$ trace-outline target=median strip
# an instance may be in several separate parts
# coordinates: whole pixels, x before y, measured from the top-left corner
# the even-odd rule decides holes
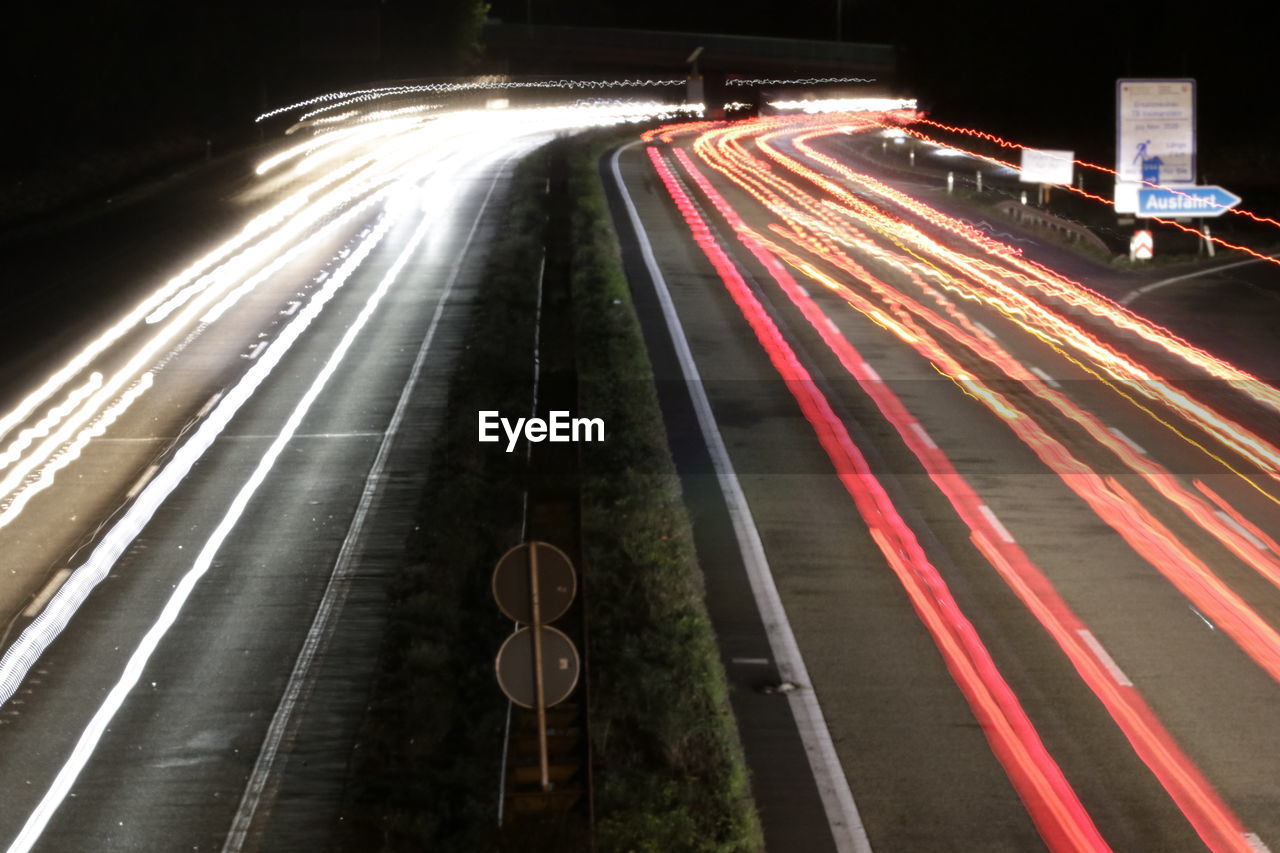
[[[450,385],[445,424],[435,444],[416,534],[394,585],[392,628],[344,819],[345,846],[470,851],[532,848],[579,822],[498,824],[506,706],[494,677],[493,656],[512,626],[495,614],[488,578],[496,559],[520,538],[525,462],[495,419],[489,420],[491,441],[478,441],[479,413],[525,413],[531,410],[537,279],[548,222],[544,189],[551,157],[567,157],[571,256],[569,305],[543,308],[568,312],[576,343],[579,396],[573,413],[605,424],[601,441],[579,441],[582,479],[583,600],[590,641],[586,657],[590,738],[595,850],[603,851],[660,850],[757,851],[762,843],[719,655],[701,596],[701,579],[645,352],[596,171],[596,159],[610,137],[592,137],[533,155],[516,171],[507,220],[499,230],[476,300],[465,347]],[[561,837],[563,849],[585,849],[586,839]]]

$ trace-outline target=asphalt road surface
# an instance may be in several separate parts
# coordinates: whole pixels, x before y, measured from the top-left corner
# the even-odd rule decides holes
[[[1265,328],[1271,290],[1264,265],[1176,282],[1125,276],[1032,241],[1018,255],[965,223],[940,188],[879,173],[858,147],[878,119],[778,119],[657,138],[618,157],[627,248],[667,408],[684,412],[669,425],[699,528],[698,543],[771,850],[1259,850],[1279,836],[1280,523],[1274,361],[1264,346],[1241,341],[1220,299],[1213,323],[1199,323],[1185,294],[1226,293],[1255,306],[1249,328]],[[403,536],[467,304],[511,160],[554,132],[616,115],[616,105],[573,111],[478,111],[439,121],[408,111],[308,131],[109,217],[8,246],[6,372],[0,384],[0,793],[0,838],[9,850],[293,849],[322,846],[333,820],[380,630],[381,583]]]
[[[426,472],[426,448],[441,414],[449,372],[513,163],[554,133],[636,112],[616,105],[520,110],[441,110],[417,100],[385,116],[376,102],[341,121],[303,121],[273,145],[217,164],[116,212],[5,245],[13,273],[6,283],[9,365],[0,394],[0,612],[4,619],[0,666],[0,842],[10,850],[234,850],[321,847],[330,835],[382,635],[383,578],[397,563]]]
[[[766,675],[798,671],[782,635],[792,636],[808,682],[773,700],[790,703],[793,731],[821,721],[826,731],[804,735],[818,788],[847,786],[854,808],[822,795],[828,827],[816,850],[1260,850],[1280,836],[1280,689],[1279,453],[1274,359],[1265,337],[1233,341],[1167,302],[1177,286],[1152,290],[1125,313],[1114,301],[1160,277],[1125,275],[1028,238],[1017,253],[960,220],[973,214],[950,202],[941,186],[903,180],[858,154],[884,125],[847,116],[775,117],[712,130],[690,127],[624,150],[617,167],[638,223],[627,255],[635,289],[667,292],[669,314],[652,298],[647,325],[686,343],[689,364],[658,366],[668,398],[706,396],[712,423],[669,422],[675,447],[721,442],[757,533],[782,614],[768,614],[768,585],[753,577],[754,603],[772,625],[764,657],[725,653],[757,790],[791,786],[796,767],[754,747],[750,711]],[[715,596],[720,555],[701,550],[716,627],[740,623],[751,597],[720,607]],[[722,469],[683,466],[696,517],[711,483],[732,503]],[[803,813],[772,809],[761,802],[770,849],[783,850]],[[1280,270],[1249,266],[1254,288],[1274,289]],[[833,744],[839,780],[815,747]],[[816,719],[796,698],[808,694],[821,710]]]

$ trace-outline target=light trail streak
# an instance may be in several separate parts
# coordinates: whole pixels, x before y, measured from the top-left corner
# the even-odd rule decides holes
[[[725,82],[727,86],[742,86],[789,85],[806,85],[877,82],[875,78],[846,77],[774,78],[736,78],[730,77]]]
[[[1029,287],[1135,334],[1212,377],[1224,381],[1280,413],[1280,391],[1223,360],[1213,356],[1081,284],[1022,258],[1019,252],[869,177],[857,173],[806,144],[808,138],[816,134],[801,134],[796,140],[797,151],[930,222],[953,232],[1015,268],[1011,284],[1001,284],[986,273],[997,275],[1007,272],[975,258],[965,258],[920,235],[920,246],[930,249],[972,276],[972,283],[987,287],[988,303],[1007,315],[1022,316],[1030,313],[1053,324],[1059,333],[1069,335],[1074,346],[1109,351],[1104,362],[1138,381],[1147,382],[1154,378],[1149,372],[1072,326],[1048,316],[1046,306],[1037,305],[1024,291]],[[1201,426],[1228,436],[1225,440],[1239,448],[1258,448],[1262,456],[1261,467],[1280,468],[1280,451],[1215,414],[1194,418]],[[830,191],[838,200],[858,203],[859,212],[866,213],[870,206],[837,185],[769,147],[767,140],[764,147],[773,156]],[[1192,412],[1199,407],[1192,401],[1174,394],[1169,403]]]
[[[423,94],[451,94],[476,91],[488,91],[540,89],[556,90],[626,88],[654,88],[684,86],[687,82],[682,79],[649,79],[637,78],[621,80],[578,80],[514,81],[496,80],[473,82],[420,84],[331,93],[272,110],[257,117],[254,122],[261,122],[271,117],[321,103],[326,104],[303,114],[297,120],[304,121],[330,110],[390,97]]]
[[[0,502],[0,528],[6,525],[8,520],[17,516],[31,499],[51,485],[57,473],[75,462],[92,439],[99,437],[139,398],[153,385],[154,375],[148,371],[101,410],[67,442],[58,447],[50,456],[36,477],[27,479],[19,489]]]
[[[223,853],[238,853],[244,848],[256,815],[264,800],[276,757],[289,729],[295,710],[305,702],[304,693],[311,680],[310,670],[325,642],[335,613],[340,611],[346,587],[355,571],[355,556],[368,514],[378,493],[392,446],[404,421],[405,414],[430,351],[446,305],[463,268],[463,264],[501,176],[500,171],[491,182],[442,291],[406,382],[387,426],[380,436],[379,450],[365,478],[363,491],[328,583],[282,697],[272,719],[223,846]],[[503,169],[516,155],[514,151],[501,161]],[[401,269],[410,252],[406,250],[397,261]],[[426,231],[421,228],[412,241],[420,242]],[[394,280],[396,269],[394,265],[385,278]]]
[[[950,250],[809,169],[782,155],[769,144],[771,130],[797,123],[776,119],[760,128],[740,127],[702,136],[694,148],[713,165],[759,198],[761,203],[788,222],[795,236],[779,230],[790,239],[804,238],[818,255],[838,256],[831,238],[810,234],[812,219],[821,220],[821,228],[863,251],[910,273],[903,258],[890,258],[880,246],[827,214],[837,209],[842,218],[865,220],[872,229],[889,237],[923,265],[913,277],[923,287],[923,278],[935,278],[954,294],[989,304],[1059,351],[1061,345],[1073,346],[1092,362],[1144,396],[1170,406],[1276,478],[1278,454],[1274,446],[1204,406],[1077,327],[1031,298],[1026,286],[1038,285],[1030,274],[1040,269],[1033,264],[1011,274],[994,265]],[[736,136],[759,136],[760,148],[791,171],[818,184],[840,200],[817,205],[806,194],[783,182],[764,186],[758,176],[765,170],[742,151]],[[893,194],[892,199],[928,216],[928,208],[846,168],[804,146],[804,137],[823,132],[792,126],[798,148],[854,179],[869,183],[876,194]],[[1015,251],[962,224],[947,220],[951,230],[1009,262],[1022,263]],[[1239,371],[1194,349],[1190,360],[1197,366],[1238,381]],[[1078,294],[1067,292],[1068,302],[1099,315],[1098,306],[1091,301],[1096,295],[1070,281]],[[1249,376],[1251,383],[1235,384],[1257,399],[1276,392]],[[957,274],[947,273],[921,256],[920,251],[937,255],[940,261],[955,267]],[[1234,468],[1160,418],[1156,419],[1221,463]],[[862,278],[867,273],[840,255],[840,267]],[[808,207],[810,214],[799,215],[792,204]],[[884,326],[885,317],[882,312],[872,318]],[[1011,375],[1029,379],[1025,369]],[[1013,275],[1010,283],[999,280],[1003,275]],[[904,240],[915,242],[917,249],[906,247]],[[1049,293],[1060,299],[1061,289]],[[1062,353],[1093,371],[1068,353]],[[1158,327],[1142,330],[1155,334]],[[1201,355],[1209,362],[1194,360]]]
[[[1280,565],[1248,546],[1247,539],[1202,506],[1161,469],[1149,467],[1143,458],[1059,393],[1040,384],[993,340],[981,341],[979,335],[962,333],[843,255],[831,240],[794,240],[873,289],[897,313],[894,317],[789,251],[759,235],[754,235],[771,253],[844,297],[853,307],[919,351],[971,397],[995,413],[1016,435],[1117,533],[1204,611],[1214,616],[1239,646],[1274,678],[1280,679],[1280,635],[1267,625],[1200,560],[1114,481],[1102,479],[1022,410],[969,372],[910,318],[921,317],[995,364],[1007,375],[1026,383],[1026,388],[1087,429],[1090,435],[1124,460],[1205,529],[1274,582],[1280,575]],[[740,127],[706,133],[694,145],[695,151],[785,219],[790,208],[780,201],[782,194],[802,204],[808,196],[763,168],[750,168],[751,160],[734,164],[707,140],[743,137],[752,129]],[[909,237],[915,229],[894,227],[895,220],[867,217],[876,228]],[[855,244],[872,255],[882,250],[863,238]],[[770,134],[762,133],[756,141],[762,150],[777,153],[764,142]],[[849,193],[817,178],[815,182],[847,197]],[[810,202],[809,207],[819,218],[825,215],[822,205]],[[790,169],[810,177],[808,170],[791,162]],[[868,207],[861,199],[845,198],[852,204]],[[793,230],[803,232],[794,217],[789,219]],[[1099,345],[1092,354],[1110,352]],[[917,244],[932,248],[932,240]]]
[[[435,217],[425,213],[410,238],[308,388],[202,548],[192,568],[181,579],[158,618],[129,659],[122,676],[88,724],[64,766],[11,845],[8,853],[23,853],[33,847],[94,752],[107,727],[141,677],[148,661],[180,614],[199,581],[212,565],[214,557],[228,538],[302,422],[355,341],[420,244]],[[327,292],[330,297],[368,255],[395,222],[389,215],[351,257],[343,271],[335,275]],[[205,425],[219,423],[218,429],[210,429],[197,446],[207,449],[238,406],[249,396],[237,388],[221,402]],[[313,302],[289,328],[299,330],[288,341],[294,341],[326,304],[328,298]],[[278,356],[256,379],[259,383],[280,360]],[[225,417],[218,417],[225,407],[228,411]],[[271,348],[282,352],[287,346]]]
[[[770,107],[786,110],[798,110],[807,114],[872,112],[883,113],[899,110],[915,111],[917,102],[913,99],[897,99],[877,97],[862,97],[860,98],[800,99],[768,102]]]
[[[90,394],[100,388],[103,382],[103,374],[94,371],[87,382],[70,393],[64,402],[51,409],[41,420],[31,427],[20,432],[4,453],[0,454],[0,470],[20,459],[23,451],[38,439],[48,436],[51,430],[59,424],[68,413],[72,411]]]
[[[1224,418],[1208,407],[1154,379],[1149,372],[1092,339],[1066,340],[1083,353],[1101,357],[1101,365],[1120,368],[1120,372],[1108,371],[1115,377],[1149,398],[1161,400],[1258,466],[1274,479],[1276,475],[1277,449],[1255,434]],[[1233,385],[1261,403],[1277,398],[1277,390],[1188,345],[1188,359],[1222,378],[1232,381]],[[1044,312],[1029,299],[1023,299],[1014,305],[991,303],[1016,322],[1092,373],[1096,371],[1059,349],[1043,322],[1038,326],[1026,322],[1033,317],[1046,317],[1049,327],[1069,328],[1071,324],[1062,322]],[[1177,428],[1131,399],[1137,405],[1180,437],[1197,447],[1253,485],[1247,477]],[[1023,378],[1016,360],[1006,358],[1003,369],[1013,378]],[[1078,412],[1066,412],[1064,397],[1049,398],[1054,405],[1074,419],[1080,419]],[[812,152],[801,140],[796,147]],[[1186,343],[1170,336],[1175,346]],[[989,241],[984,234],[979,239],[984,246]],[[982,280],[980,275],[972,275],[971,280]],[[957,283],[956,279],[948,276],[948,283]],[[966,345],[973,347],[972,340],[966,340]],[[1151,326],[1152,331],[1164,331]],[[865,241],[858,248],[866,248]]]
[[[385,216],[343,266],[282,331],[273,345],[219,401],[187,441],[178,447],[171,458],[143,489],[121,519],[108,531],[44,609],[0,658],[0,704],[8,701],[37,660],[61,633],[92,590],[104,579],[128,546],[140,533],[172,492],[180,485],[197,461],[205,454],[234,415],[249,399],[337,291],[385,235],[394,222]]]
[[[460,161],[477,168],[530,148],[555,132],[675,114],[679,106],[651,102],[495,112],[469,112],[406,129],[402,134],[374,134],[369,141],[379,155],[334,179],[332,171],[309,186],[331,188],[313,201],[308,194],[292,197],[287,211],[278,206],[139,304],[110,330],[60,369],[8,419],[17,426],[43,402],[132,330],[138,337],[122,368],[109,375],[92,375],[41,421],[49,431],[37,453],[24,456],[9,475],[22,468],[26,490],[6,509],[17,509],[33,495],[31,472],[43,464],[51,482],[53,470],[72,463],[89,439],[102,433],[153,381],[157,356],[162,364],[173,356],[162,351],[176,339],[189,341],[247,293],[344,229],[357,229],[381,206],[383,212],[338,254],[343,259],[333,272],[314,277],[318,288],[306,301],[292,300],[290,310],[270,315],[290,317],[231,387],[204,403],[195,425],[171,451],[166,462],[154,466],[130,488],[132,500],[111,527],[98,537],[87,559],[69,575],[0,658],[0,704],[9,701],[33,667],[167,499],[338,292],[397,223],[420,217],[414,233],[345,333],[189,571],[127,665],[124,672],[10,850],[27,850],[35,844],[166,632],[174,624],[183,605],[308,411],[408,262],[418,252],[432,225],[448,214],[468,185],[458,179]],[[302,226],[297,223],[318,201],[322,212]],[[248,245],[260,251],[252,262],[237,254]],[[176,298],[150,326],[146,317]],[[274,255],[260,244],[275,237]],[[240,263],[235,275],[218,265]],[[0,514],[0,526],[17,518]],[[283,238],[277,228],[291,228]]]
[[[898,433],[971,532],[971,540],[1062,649],[1083,680],[1104,705],[1140,757],[1177,804],[1211,850],[1247,852],[1242,825],[1136,691],[1129,680],[1083,622],[1070,610],[1048,579],[1017,544],[1013,536],[964,479],[918,421],[772,254],[682,150],[674,151],[686,173],[732,227],[741,242],[761,264]]]
[[[1203,611],[1276,680],[1280,680],[1280,636],[1113,477],[1097,475],[1038,423],[1043,414],[995,391],[938,343],[936,333],[1015,381],[1030,400],[1050,407],[1124,464],[1240,560],[1280,587],[1280,562],[1275,559],[1274,541],[1197,480],[1197,496],[1155,461],[1072,401],[1043,371],[1022,366],[985,327],[957,309],[949,297],[987,304],[1253,485],[1248,478],[1140,400],[1168,407],[1173,415],[1196,425],[1275,479],[1276,448],[1094,336],[1036,294],[1106,319],[1117,328],[1138,333],[1197,369],[1227,379],[1258,401],[1272,400],[1276,390],[1077,284],[1021,257],[1019,252],[964,224],[948,218],[817,151],[808,141],[857,128],[857,116],[772,118],[730,125],[666,126],[646,135],[649,142],[693,135],[692,151],[780,221],[768,226],[773,240],[748,227],[681,148],[673,152],[686,172],[890,422],[971,530],[971,540],[1060,646],[1087,685],[1098,696],[1139,755],[1212,850],[1249,850],[1239,822],[1131,686],[1115,678],[1092,637],[924,431],[779,262],[844,298],[850,306],[916,350],[971,397],[994,413],[1139,554]],[[877,197],[970,243],[991,260],[953,249],[871,203]],[[903,276],[936,307],[932,310],[850,258],[844,249],[855,249],[889,272]],[[846,182],[841,185],[782,151],[780,141]],[[710,238],[705,225],[693,229],[700,246]],[[884,119],[871,115],[865,127],[884,127]],[[650,155],[661,174],[662,158],[651,148]],[[854,290],[853,283],[873,294],[878,303]],[[746,145],[753,144],[768,160],[751,155]],[[794,179],[819,188],[818,198]],[[887,238],[897,251],[871,238]]]
[[[1002,147],[1017,150],[1031,150],[1028,146],[1007,140],[990,133],[974,129],[944,124],[926,118],[922,115],[913,118],[913,122],[930,126],[946,131],[982,139]],[[1236,207],[1223,209],[1226,214],[1243,216],[1261,224],[1267,224],[1280,228],[1280,221],[1273,218],[1258,215],[1246,209]],[[1081,167],[1118,177],[1116,170],[1081,159],[1071,159],[1072,163]],[[1135,182],[1151,188],[1163,187],[1179,195],[1187,195],[1172,187],[1164,187],[1157,183],[1142,180]],[[1111,200],[1102,199],[1110,206]]]
[[[1110,850],[1041,739],[972,626],[953,599],[946,584],[921,547],[827,401],[711,233],[709,227],[656,150],[650,148],[649,156],[697,243],[709,260],[812,426],[837,473],[867,523],[870,534],[898,578],[983,729],[984,733],[1048,846],[1054,850]]]
[[[176,316],[142,343],[123,366],[101,383],[96,392],[84,400],[73,415],[64,419],[59,428],[50,434],[39,444],[0,481],[0,496],[14,496],[8,503],[0,503],[0,529],[17,520],[27,503],[21,494],[34,493],[46,488],[63,465],[50,464],[67,442],[71,441],[81,426],[97,417],[136,376],[149,375],[146,371],[163,350],[187,330],[218,292],[211,290],[187,306]],[[329,235],[329,231],[321,231],[309,241],[305,241],[280,255],[250,281],[264,281],[311,247],[311,243]],[[364,208],[358,208],[351,214],[358,215]],[[342,227],[340,219],[332,228]],[[128,396],[127,401],[132,402],[137,396]],[[92,432],[87,438],[97,437]]]
[[[1160,224],[1169,226],[1225,248],[1244,253],[1257,260],[1280,266],[1280,259],[1257,251],[1247,246],[1230,242],[1174,220],[1153,216],[1147,218]],[[967,155],[1017,172],[1020,168],[1012,163],[992,156],[947,145]],[[1113,205],[1113,200],[1086,191],[1071,184],[1055,185],[1064,190],[1108,206]],[[1280,225],[1277,221],[1235,208],[1229,208],[1224,212],[1244,215],[1260,223]],[[911,128],[903,128],[902,132],[933,145],[945,144]],[[1146,186],[1163,188],[1178,195],[1189,196],[1175,188],[1166,187],[1141,180]],[[1077,164],[1115,174],[1113,170],[1082,161],[1071,161]],[[1008,143],[1008,147],[1020,148],[1025,147],[1014,143]]]
[[[22,440],[10,445],[19,456],[5,455],[7,472],[0,480],[0,529],[14,522],[28,503],[20,494],[42,492],[64,466],[51,464],[55,454],[75,436],[79,427],[97,417],[122,389],[153,368],[164,349],[202,323],[213,323],[288,264],[330,239],[359,216],[432,171],[443,174],[448,158],[474,156],[479,138],[484,148],[517,133],[532,134],[552,129],[614,123],[679,109],[658,102],[617,103],[585,107],[495,111],[474,110],[423,117],[394,116],[347,131],[341,129],[325,132],[294,167],[291,180],[303,177],[314,167],[334,164],[252,221],[239,233],[173,278],[77,354],[0,422],[0,435],[24,421],[64,385],[100,357],[132,336],[139,341],[120,367],[105,375],[100,387],[69,413],[57,409],[59,426],[37,443]]]

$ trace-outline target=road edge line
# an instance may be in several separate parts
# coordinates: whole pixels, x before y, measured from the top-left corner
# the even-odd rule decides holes
[[[512,154],[502,161],[477,212],[457,260],[442,292],[407,379],[365,480],[360,499],[321,600],[266,734],[222,849],[223,853],[239,853],[247,840],[282,743],[303,692],[309,687],[311,666],[328,637],[330,619],[345,599],[357,542],[363,533],[364,524],[376,496],[387,460],[436,332],[441,317],[461,271],[472,241],[504,170],[516,154]]]
[[[720,432],[669,291],[636,208],[621,175],[619,163],[622,152],[639,144],[639,139],[616,149],[610,156],[610,167],[636,237],[693,404],[702,437],[712,460],[751,587],[782,680],[809,687],[809,677],[778,592],[756,525]],[[842,853],[872,853],[870,842],[814,691],[810,688],[786,694],[820,795],[836,847]]]

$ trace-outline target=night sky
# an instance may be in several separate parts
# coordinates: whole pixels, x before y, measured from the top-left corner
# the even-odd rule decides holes
[[[460,59],[449,38],[476,0],[287,2],[172,3],[71,0],[57,4],[24,4],[9,15],[4,58],[17,112],[37,118],[32,136],[22,141],[33,158],[60,148],[93,146],[100,139],[139,138],[173,126],[212,135],[243,124],[260,107],[296,95],[373,80],[454,71]],[[843,39],[893,44],[899,47],[904,90],[917,96],[941,119],[970,123],[1034,144],[1102,153],[1112,133],[1114,80],[1121,76],[1192,76],[1199,80],[1201,146],[1209,164],[1232,173],[1280,174],[1271,141],[1280,137],[1272,22],[1218,12],[1209,4],[1191,2],[1054,4],[985,0],[965,3],[844,1]],[[836,37],[836,0],[741,0],[732,4],[664,0],[612,2],[597,0],[492,0],[490,16],[520,23],[531,9],[534,23],[617,27],[824,39]],[[326,30],[343,32],[340,49],[326,56]]]

